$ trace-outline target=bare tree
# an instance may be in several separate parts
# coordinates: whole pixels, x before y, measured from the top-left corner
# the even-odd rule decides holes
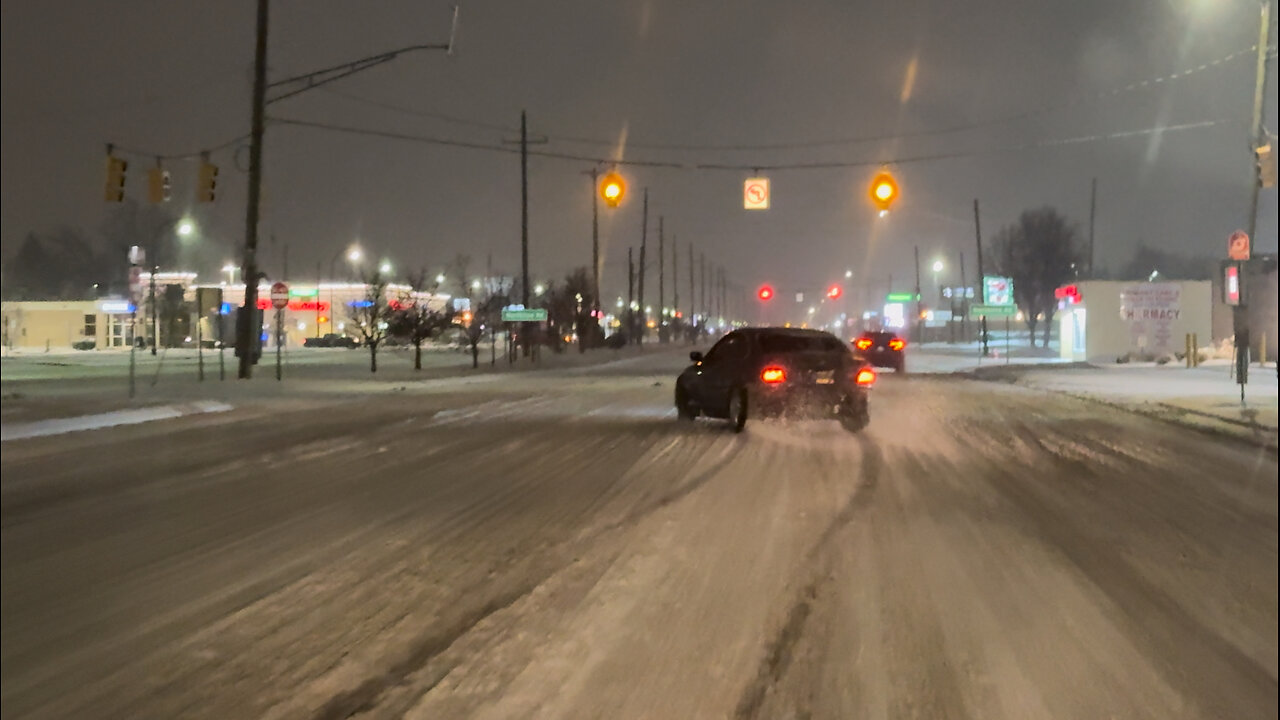
[[[438,285],[433,278],[429,280],[427,270],[423,268],[418,271],[410,274],[406,278],[409,289],[400,293],[394,304],[390,309],[388,320],[390,334],[405,338],[411,342],[415,349],[414,370],[421,370],[422,343],[429,338],[438,330],[446,326],[450,320],[447,307],[432,308],[429,302],[430,297],[435,295]]]
[[[1057,288],[1070,282],[1076,275],[1081,256],[1078,226],[1070,222],[1053,208],[1047,207],[1024,211],[1016,222],[1002,228],[994,238],[996,264],[999,271],[1013,279],[1015,302],[1022,311],[1031,336],[1031,345],[1035,347],[1035,331],[1042,315],[1045,323],[1043,345],[1048,346],[1053,317],[1057,308],[1055,294]]]
[[[362,281],[365,286],[365,292],[361,300],[355,301],[350,307],[349,316],[356,325],[363,341],[370,351],[371,359],[371,373],[377,373],[377,352],[379,344],[386,338],[389,326],[390,308],[386,293],[388,281],[379,270],[375,269],[370,276],[362,273]]]

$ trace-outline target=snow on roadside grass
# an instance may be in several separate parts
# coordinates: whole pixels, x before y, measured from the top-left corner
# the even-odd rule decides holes
[[[0,441],[9,441],[136,424],[197,414],[224,412],[232,409],[231,405],[215,401],[198,401],[179,405],[167,405],[116,411],[84,416],[0,425]]]

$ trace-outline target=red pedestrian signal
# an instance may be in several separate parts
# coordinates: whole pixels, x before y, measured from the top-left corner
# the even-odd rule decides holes
[[[770,286],[766,285],[760,288],[758,292],[758,296],[760,300],[765,301],[771,300],[774,295],[773,289]]]
[[[827,292],[827,297],[834,300],[839,298],[842,294],[842,288],[838,285],[832,285]]]

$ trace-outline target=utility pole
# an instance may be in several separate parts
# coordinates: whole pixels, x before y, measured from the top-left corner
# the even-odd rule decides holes
[[[1095,176],[1091,182],[1091,194],[1089,224],[1088,253],[1087,258],[1088,276],[1089,280],[1094,278],[1095,221],[1096,213],[1096,201],[1097,179]]]
[[[914,248],[915,270],[916,319],[917,335],[914,342],[923,342],[924,334],[924,320],[921,316],[923,311],[922,294],[920,275],[920,265],[918,244]]]
[[[639,328],[637,335],[637,344],[642,345],[647,331],[647,313],[645,307],[644,284],[646,267],[647,233],[648,203],[648,190],[646,186],[644,193],[642,216],[642,241],[640,250],[638,272],[638,312],[640,313]]]
[[[985,282],[980,221],[979,199],[974,199],[974,209],[975,232],[977,252],[977,270],[976,281],[978,298],[981,304],[985,304]],[[984,314],[980,320],[980,335],[983,357],[989,357],[989,344],[987,319]]]
[[[968,308],[967,283],[963,251],[959,251],[959,267],[961,283],[960,288],[962,294],[960,299],[961,317],[961,328],[962,342],[967,342],[967,324]],[[953,299],[953,308],[955,304]]]
[[[598,202],[599,198],[598,185],[599,172],[598,168],[592,168],[589,173],[592,184],[592,251],[593,305],[594,317],[598,317],[600,309],[600,277],[601,271],[599,251]]]
[[[705,326],[707,317],[709,316],[708,309],[708,301],[706,262],[705,253],[700,253],[699,260],[699,273],[700,279],[699,283],[700,289],[700,298],[699,305],[702,311],[703,317],[703,325]]]
[[[251,377],[256,336],[260,328],[252,327],[249,320],[256,317],[258,278],[256,254],[260,204],[266,85],[269,0],[257,0],[254,82],[252,99],[251,138],[249,161],[249,174],[244,253],[242,261],[242,277],[245,283],[244,300],[244,311],[237,326],[237,346],[240,350],[238,377],[245,380]]]
[[[673,234],[672,249],[673,296],[673,301],[672,312],[673,318],[679,311],[679,295],[678,272],[678,254],[677,239]]]
[[[665,249],[664,226],[664,216],[659,216],[659,303],[659,342],[663,343],[667,342],[665,319],[666,321],[665,300]]]
[[[625,310],[625,315],[627,319],[626,326],[628,329],[627,343],[631,344],[635,344],[635,322],[634,299],[635,269],[633,259],[633,248],[628,247],[628,279],[627,302]]]

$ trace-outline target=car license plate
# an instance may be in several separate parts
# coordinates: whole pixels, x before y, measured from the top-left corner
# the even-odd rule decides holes
[[[821,371],[815,374],[815,384],[834,384],[834,370],[829,370],[827,371]]]

